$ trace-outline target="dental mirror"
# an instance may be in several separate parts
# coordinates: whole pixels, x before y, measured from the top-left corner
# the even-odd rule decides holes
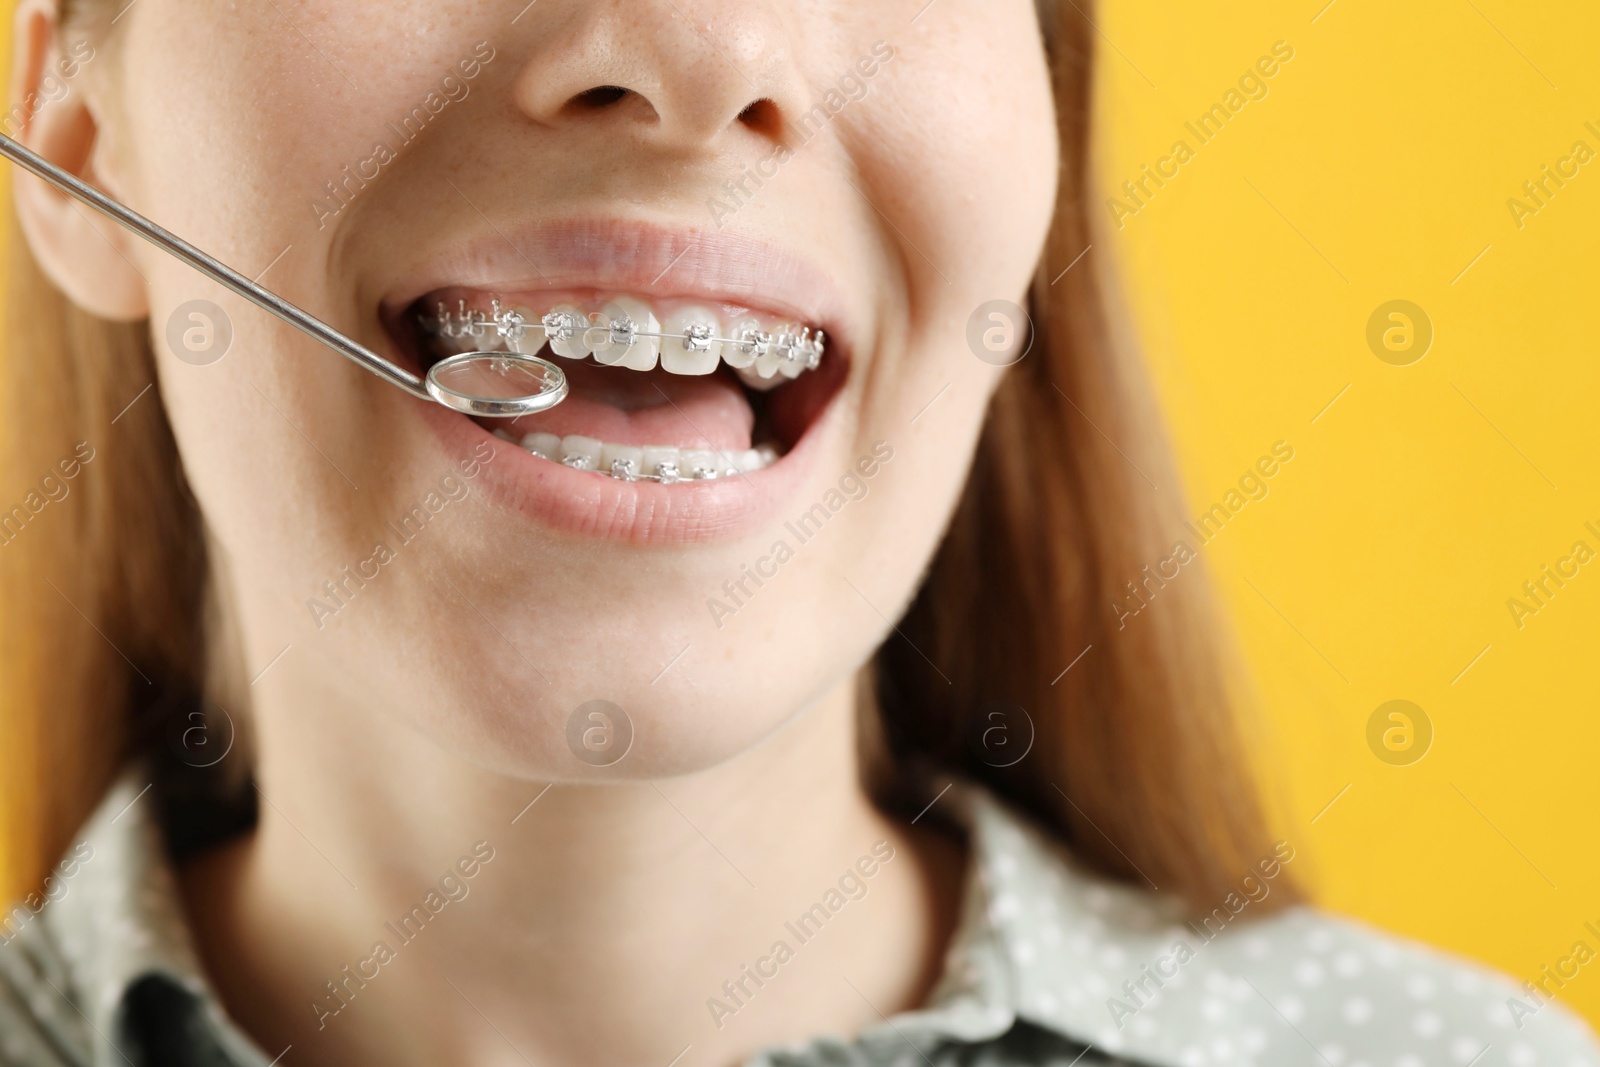
[[[510,351],[477,351],[460,353],[438,362],[421,378],[386,359],[129,208],[97,190],[8,137],[0,133],[0,154],[68,195],[102,213],[247,300],[284,321],[386,381],[419,398],[433,401],[458,412],[485,417],[513,417],[547,410],[565,399],[570,389],[564,372],[548,359]]]

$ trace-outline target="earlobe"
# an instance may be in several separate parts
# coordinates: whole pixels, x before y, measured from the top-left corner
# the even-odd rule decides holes
[[[53,0],[25,0],[17,8],[10,102],[0,130],[64,169],[116,196],[115,189],[106,189],[94,165],[102,133],[85,84],[86,48],[70,49],[60,34]],[[144,278],[135,265],[134,238],[114,222],[85,207],[35,177],[13,169],[13,193],[22,231],[43,272],[76,304],[94,315],[117,321],[137,321],[148,316],[148,296]]]

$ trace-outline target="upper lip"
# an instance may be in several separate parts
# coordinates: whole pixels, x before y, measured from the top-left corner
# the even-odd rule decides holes
[[[380,313],[385,321],[396,321],[418,298],[442,288],[456,287],[506,293],[592,289],[621,294],[684,298],[738,305],[793,317],[801,324],[824,328],[836,342],[849,336],[847,307],[841,293],[821,266],[791,248],[743,235],[595,217],[538,221],[503,227],[492,226],[447,245],[413,268],[381,301]]]

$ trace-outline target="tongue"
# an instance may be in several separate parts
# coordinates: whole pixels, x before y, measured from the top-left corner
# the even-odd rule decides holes
[[[753,412],[739,384],[721,373],[702,376],[682,376],[660,371],[643,372],[562,359],[559,364],[567,374],[571,391],[564,401],[549,411],[516,419],[508,427],[503,420],[493,420],[492,428],[504,427],[515,436],[541,431],[561,436],[581,435],[610,443],[633,446],[668,446],[740,451],[752,448]]]

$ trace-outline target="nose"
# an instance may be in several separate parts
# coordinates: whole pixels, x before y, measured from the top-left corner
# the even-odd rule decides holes
[[[550,127],[584,127],[674,150],[702,150],[722,142],[753,138],[777,141],[782,137],[785,118],[803,110],[806,95],[782,5],[766,0],[576,0],[556,10],[546,6],[533,29],[534,45],[513,86],[516,104],[530,119]]]

